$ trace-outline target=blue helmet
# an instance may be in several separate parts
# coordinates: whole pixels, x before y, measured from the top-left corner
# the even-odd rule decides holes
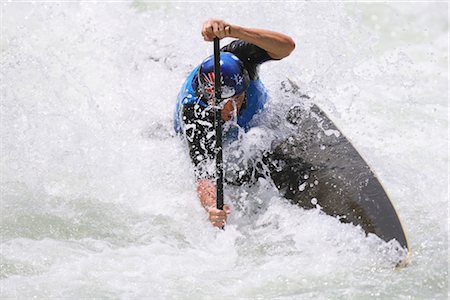
[[[221,99],[226,99],[242,93],[247,89],[250,79],[247,71],[238,57],[229,52],[220,52],[221,86]],[[212,55],[204,60],[200,66],[198,72],[198,82],[199,92],[208,99],[214,99],[214,56]]]

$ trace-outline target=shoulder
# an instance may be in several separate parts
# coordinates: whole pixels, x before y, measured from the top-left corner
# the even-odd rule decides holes
[[[257,68],[260,64],[274,59],[269,56],[267,51],[255,45],[245,41],[241,40],[235,40],[230,43],[222,48],[221,51],[226,52],[230,52],[237,56],[242,62],[249,73],[251,79],[254,80],[258,79]]]
[[[226,52],[230,52],[236,55],[243,62],[250,60],[254,61],[255,63],[260,64],[264,62],[270,60],[274,60],[268,55],[267,51],[255,45],[245,41],[241,40],[235,40],[230,43],[222,48],[221,50]]]

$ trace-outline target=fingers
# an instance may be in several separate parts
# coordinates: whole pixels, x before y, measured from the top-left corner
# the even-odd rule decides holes
[[[227,23],[222,20],[218,19],[208,19],[203,25],[201,33],[205,41],[213,41],[216,36],[220,39],[229,36],[230,32],[230,24]]]
[[[227,218],[227,214],[225,211],[216,209],[214,208],[209,211],[209,220],[214,226],[219,227],[219,226],[222,227],[225,225]]]
[[[225,31],[224,29],[225,27],[223,22],[218,22],[213,24],[213,29],[214,35],[220,39],[224,38],[225,36]]]
[[[214,39],[213,28],[213,27],[205,22],[202,29],[202,35],[204,40],[207,41],[212,41]]]
[[[216,208],[210,208],[208,212],[209,216],[209,220],[213,226],[220,228],[222,228],[226,225],[227,218],[231,211],[229,205],[224,205],[224,209],[220,210]]]
[[[227,215],[231,213],[231,209],[229,205],[228,204],[224,204],[223,209]]]

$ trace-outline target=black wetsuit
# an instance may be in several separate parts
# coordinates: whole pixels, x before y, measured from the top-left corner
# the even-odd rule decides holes
[[[204,178],[213,178],[215,170],[214,166],[211,162],[214,158],[214,143],[215,139],[214,118],[214,110],[203,107],[200,104],[189,103],[182,105],[181,112],[181,119],[183,123],[185,136],[188,143],[190,156],[195,167],[195,174],[197,179]],[[254,81],[258,80],[258,66],[263,63],[272,59],[265,50],[253,44],[240,40],[236,40],[220,49],[224,52],[230,52],[237,56],[242,62],[249,74],[250,80]],[[193,85],[197,97],[202,100],[201,95],[195,86],[197,81],[194,76]],[[246,102],[244,104],[240,112],[241,113],[245,110]]]

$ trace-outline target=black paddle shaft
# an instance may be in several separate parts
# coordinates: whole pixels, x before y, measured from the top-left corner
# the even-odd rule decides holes
[[[220,61],[220,45],[219,38],[214,38],[214,65],[215,103],[214,125],[215,129],[215,149],[216,171],[216,208],[222,210],[223,208],[223,164],[222,141],[222,126],[221,109],[218,105],[221,99],[221,84]]]

